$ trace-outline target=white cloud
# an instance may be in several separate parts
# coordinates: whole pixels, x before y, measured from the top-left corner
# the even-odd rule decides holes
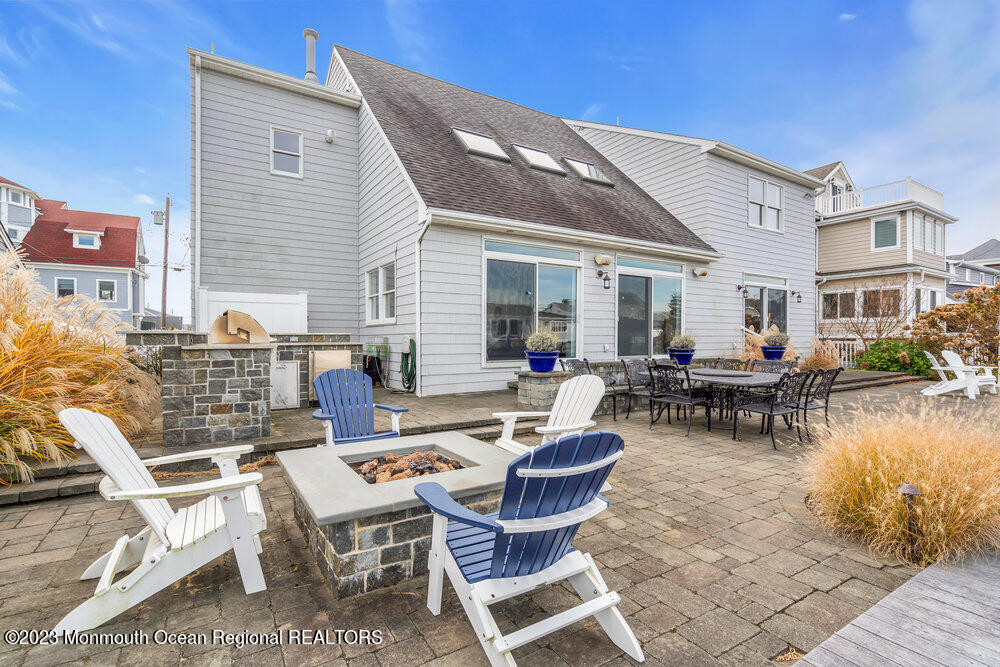
[[[431,52],[428,29],[424,24],[418,5],[411,0],[386,0],[385,10],[386,18],[393,36],[403,51],[405,57],[409,60],[412,67],[423,70],[427,69],[427,58]]]
[[[839,21],[852,21],[856,19],[856,15],[849,13],[841,13],[838,18]]]
[[[152,205],[156,202],[149,196],[145,194],[139,193],[134,196],[133,200],[135,204]]]
[[[2,70],[0,70],[0,93],[7,95],[17,95],[19,91],[13,86],[7,78]]]
[[[19,108],[15,103],[10,101],[4,100],[0,100],[0,107],[6,108],[10,110],[18,110]]]
[[[584,110],[580,116],[580,120],[587,120],[591,121],[596,120],[603,109],[604,105],[596,102],[592,103]]]
[[[135,166],[137,167],[134,167],[134,171],[138,173],[143,175],[147,174],[147,170],[144,168],[139,166]]]

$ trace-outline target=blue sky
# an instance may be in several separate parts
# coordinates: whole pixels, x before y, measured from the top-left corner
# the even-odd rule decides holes
[[[800,169],[844,159],[858,186],[875,185],[909,176],[945,193],[945,208],[962,220],[949,231],[949,252],[963,251],[1000,232],[1000,129],[1000,2],[737,2],[733,3],[551,2],[391,2],[288,3],[3,3],[0,19],[0,174],[79,209],[142,215],[151,261],[148,301],[158,305],[163,228],[151,228],[149,210],[160,207],[167,190],[175,197],[170,261],[186,270],[170,273],[169,310],[189,314],[189,73],[185,47],[191,46],[292,75],[302,75],[304,61],[303,26],[319,30],[318,70],[324,73],[333,42],[465,86],[559,115],[718,139]]]

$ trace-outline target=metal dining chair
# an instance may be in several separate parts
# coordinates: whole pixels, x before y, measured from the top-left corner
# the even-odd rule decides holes
[[[766,428],[770,434],[773,448],[777,450],[774,431],[774,417],[795,418],[800,442],[802,433],[798,425],[798,413],[803,391],[812,374],[811,370],[792,374],[783,375],[775,388],[767,393],[748,393],[735,395],[733,401],[733,434],[736,440],[741,440],[739,415],[740,411],[759,414],[762,416],[761,434]]]

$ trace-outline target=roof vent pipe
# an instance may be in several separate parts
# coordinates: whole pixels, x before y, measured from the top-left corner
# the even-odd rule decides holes
[[[318,82],[316,72],[315,43],[318,38],[318,34],[314,29],[303,29],[303,36],[306,41],[306,71],[304,77],[306,81]]]

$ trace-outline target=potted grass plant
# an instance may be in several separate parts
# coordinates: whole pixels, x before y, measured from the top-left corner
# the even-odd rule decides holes
[[[686,334],[676,334],[671,340],[668,348],[668,352],[671,358],[679,365],[686,365],[690,364],[694,356],[696,343],[694,337]]]
[[[542,329],[529,336],[525,343],[525,354],[529,363],[529,369],[534,372],[552,372],[559,354],[559,339],[550,331]]]
[[[786,347],[790,339],[789,334],[782,332],[773,332],[768,334],[764,338],[764,345],[761,346],[762,353],[765,359],[770,360],[780,360],[784,355]]]

